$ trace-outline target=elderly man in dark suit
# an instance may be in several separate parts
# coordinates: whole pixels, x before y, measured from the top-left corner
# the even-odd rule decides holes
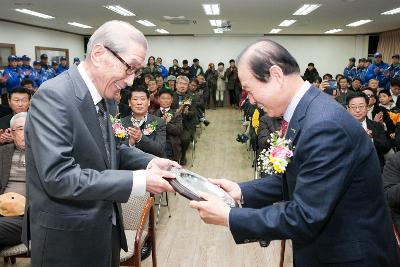
[[[399,259],[391,225],[391,219],[385,202],[378,158],[373,144],[359,123],[344,109],[329,96],[302,80],[297,62],[287,50],[280,45],[270,40],[260,40],[246,48],[239,57],[239,74],[243,89],[247,91],[250,101],[265,109],[268,115],[276,117],[283,114],[283,121],[280,135],[293,142],[294,150],[291,160],[280,176],[277,171],[271,171],[267,179],[259,179],[239,184],[226,180],[211,180],[223,188],[237,201],[242,201],[243,208],[230,208],[220,199],[207,195],[202,195],[207,201],[191,202],[192,207],[198,209],[203,220],[208,223],[229,226],[234,239],[238,243],[252,242],[262,239],[266,241],[289,239],[293,240],[294,265],[298,267],[331,266],[361,267],[372,266],[399,266]]]
[[[181,143],[180,136],[183,128],[182,121],[182,116],[177,110],[171,109],[173,98],[173,90],[166,88],[159,90],[160,108],[154,111],[153,114],[154,115],[161,118],[166,124],[167,139],[166,144],[166,154],[167,158],[174,160],[179,162],[181,155]]]
[[[26,112],[22,112],[15,115],[11,118],[10,126],[13,143],[2,146],[0,146],[0,194],[9,193],[16,193],[25,197],[26,193],[25,189],[26,187],[25,148],[24,133],[25,123],[27,114]],[[21,243],[21,238],[23,217],[22,215],[0,216],[0,250],[7,246],[17,245]]]
[[[150,94],[148,90],[143,87],[132,87],[128,99],[132,114],[122,119],[121,121],[124,127],[128,129],[129,138],[128,138],[127,142],[130,146],[134,146],[145,152],[161,157],[165,157],[166,131],[166,125],[162,119],[149,113],[150,101]]]
[[[141,32],[128,23],[120,21],[109,21],[98,28],[89,39],[87,50],[87,58],[78,67],[74,66],[56,77],[43,83],[33,99],[26,123],[27,199],[23,234],[26,245],[31,238],[31,266],[79,267],[96,266],[119,266],[120,248],[127,250],[120,203],[128,200],[131,195],[143,195],[146,190],[155,194],[164,191],[174,191],[165,178],[175,177],[167,170],[173,166],[180,166],[169,160],[158,158],[126,145],[116,145],[113,135],[109,111],[115,110],[114,95],[127,86],[132,85],[136,73],[142,66],[146,55],[147,41]]]

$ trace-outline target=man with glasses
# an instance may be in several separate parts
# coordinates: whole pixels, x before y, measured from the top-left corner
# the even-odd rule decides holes
[[[31,163],[27,167],[27,208],[23,233],[23,239],[26,244],[31,240],[31,266],[79,267],[94,266],[119,266],[120,249],[128,250],[124,229],[120,203],[127,201],[131,195],[144,195],[146,191],[156,194],[165,191],[174,191],[165,178],[172,178],[176,177],[168,171],[172,166],[181,167],[177,163],[145,153],[136,148],[115,142],[110,116],[115,116],[115,107],[114,96],[127,86],[131,86],[138,70],[143,66],[147,48],[147,42],[143,34],[127,22],[117,21],[109,21],[98,28],[90,38],[87,47],[87,58],[78,66],[72,65],[70,69],[43,84],[33,98],[26,124],[26,160]]]
[[[367,118],[369,98],[365,93],[361,92],[357,92],[352,95],[348,96],[348,111],[362,126],[371,140],[373,142],[379,158],[381,166],[382,170],[385,163],[384,156],[391,148],[391,145],[389,141],[386,136],[384,128],[382,123],[376,122]]]

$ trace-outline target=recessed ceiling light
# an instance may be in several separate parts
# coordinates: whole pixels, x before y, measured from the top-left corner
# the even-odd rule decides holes
[[[280,33],[278,32],[282,31],[282,29],[273,29],[268,33],[274,33],[272,34],[276,33]]]
[[[342,29],[331,29],[333,30],[329,30],[324,33],[328,34],[332,34],[343,31]]]
[[[39,17],[45,19],[54,19],[55,17],[41,13],[27,9],[15,9],[15,11],[26,14]]]
[[[161,34],[169,34],[169,32],[167,30],[163,29],[156,29],[155,31]]]
[[[357,27],[373,21],[374,20],[367,19],[369,20],[361,20],[354,22],[351,23],[346,25],[346,26],[351,27]]]
[[[83,28],[88,29],[93,27],[88,25],[87,25],[76,22],[68,22],[67,24],[71,25],[72,26]]]
[[[291,25],[297,21],[295,20],[285,20],[283,21],[278,25],[282,27],[287,27]]]
[[[209,21],[211,25],[211,26],[216,27],[221,27],[222,23],[222,21],[220,20],[209,20]]]
[[[215,30],[214,28],[214,33],[221,34],[223,33],[223,29],[221,28],[216,28]]]
[[[204,11],[206,15],[219,15],[220,13],[220,8],[219,4],[204,4],[202,5],[204,10]]]
[[[104,7],[114,12],[123,16],[136,16],[135,14],[128,10],[118,5],[105,5]]]
[[[293,13],[293,15],[306,15],[310,13],[321,6],[321,4],[304,4],[303,6],[298,9],[298,10]]]
[[[138,20],[136,21],[144,26],[149,27],[155,27],[156,25],[151,22],[147,20]]]
[[[400,13],[400,7],[395,9],[394,9],[381,13],[383,15],[392,15]]]

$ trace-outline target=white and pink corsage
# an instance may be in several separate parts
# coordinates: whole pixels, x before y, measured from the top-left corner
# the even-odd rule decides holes
[[[115,137],[116,137],[119,139],[123,140],[128,137],[128,134],[126,128],[122,126],[121,120],[116,117],[114,117],[110,115],[110,117],[112,125],[112,131]]]
[[[293,148],[291,140],[287,140],[284,138],[279,137],[279,132],[271,133],[271,138],[269,141],[271,147],[267,150],[265,149],[261,151],[258,160],[258,165],[261,172],[266,173],[271,175],[274,174],[283,174],[286,170],[287,165],[289,164],[293,156],[294,146]]]
[[[146,125],[145,126],[142,132],[143,134],[147,136],[152,134],[157,128],[157,121],[154,121]]]

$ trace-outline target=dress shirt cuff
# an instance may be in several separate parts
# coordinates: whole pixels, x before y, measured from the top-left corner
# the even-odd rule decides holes
[[[230,228],[229,221],[231,208],[229,208],[227,214],[227,227]]]
[[[133,171],[133,181],[132,186],[131,195],[143,196],[145,194],[146,190],[146,171],[144,170],[135,170],[137,171]]]

